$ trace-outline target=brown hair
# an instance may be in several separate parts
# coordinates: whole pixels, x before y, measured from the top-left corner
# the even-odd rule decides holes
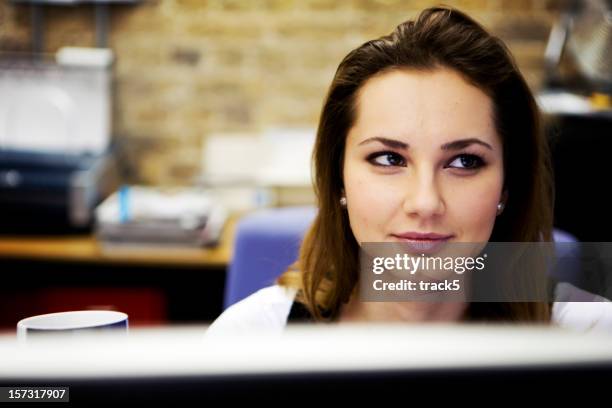
[[[278,280],[279,284],[299,289],[296,301],[302,302],[318,321],[338,317],[341,305],[349,300],[358,280],[358,245],[350,228],[348,216],[339,203],[343,186],[342,170],[346,137],[355,120],[357,93],[366,81],[374,76],[393,69],[432,70],[442,67],[453,69],[488,95],[493,103],[496,129],[502,140],[504,161],[504,189],[509,193],[504,212],[497,217],[490,241],[513,242],[551,241],[552,231],[552,205],[553,195],[547,146],[541,127],[539,111],[527,84],[518,69],[509,51],[501,40],[491,35],[479,24],[463,13],[452,8],[437,7],[424,10],[415,21],[407,21],[399,25],[391,34],[365,43],[349,53],[339,65],[323,105],[313,156],[315,170],[314,185],[317,196],[319,212],[304,239],[298,260]],[[470,303],[465,318],[472,319],[519,321],[550,321],[550,304],[531,302],[517,303]]]

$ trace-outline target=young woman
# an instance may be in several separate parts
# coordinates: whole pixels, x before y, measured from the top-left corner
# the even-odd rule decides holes
[[[340,63],[323,106],[313,158],[316,172],[314,179],[319,212],[305,238],[297,262],[279,278],[277,285],[262,290],[226,310],[212,325],[209,331],[270,329],[281,330],[292,320],[331,321],[500,321],[554,323],[572,326],[612,325],[612,310],[600,303],[586,303],[572,308],[568,302],[363,302],[357,294],[360,242],[409,242],[429,244],[440,242],[525,242],[550,241],[552,233],[552,187],[547,146],[535,100],[506,46],[465,14],[450,8],[431,8],[423,11],[416,20],[403,22],[391,34],[365,43],[352,51]],[[596,323],[583,318],[596,315]]]

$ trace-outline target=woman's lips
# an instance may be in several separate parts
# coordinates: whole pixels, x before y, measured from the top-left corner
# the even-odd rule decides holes
[[[397,237],[405,239],[418,240],[432,240],[449,239],[453,237],[453,234],[448,234],[429,232],[423,233],[425,232],[419,232],[409,231],[405,232],[396,234],[391,234]]]
[[[408,253],[429,254],[434,253],[440,250],[454,235],[447,235],[431,233],[422,234],[410,233],[406,234],[393,234],[392,236],[400,242],[406,249]]]

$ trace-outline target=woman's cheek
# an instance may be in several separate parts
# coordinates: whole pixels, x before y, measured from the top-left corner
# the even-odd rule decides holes
[[[358,242],[376,242],[384,239],[384,231],[381,230],[385,224],[385,220],[392,211],[393,199],[391,190],[386,188],[380,181],[369,181],[365,179],[358,179],[351,185],[346,184],[349,217],[351,228]]]
[[[467,242],[484,242],[488,241],[496,218],[497,205],[500,197],[500,187],[496,185],[487,185],[464,192],[466,194],[457,195],[453,207],[454,219],[461,221],[461,229],[464,235],[463,239]]]

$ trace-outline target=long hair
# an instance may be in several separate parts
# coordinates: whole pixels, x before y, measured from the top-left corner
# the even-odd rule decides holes
[[[363,44],[348,54],[339,65],[326,97],[321,113],[313,155],[314,169],[314,185],[319,211],[303,241],[298,259],[278,280],[278,284],[298,289],[297,300],[305,305],[317,320],[333,319],[338,316],[341,305],[349,300],[357,284],[359,247],[350,228],[348,214],[339,204],[343,187],[342,168],[347,134],[356,120],[356,100],[358,92],[368,79],[390,70],[403,69],[427,71],[449,67],[491,98],[494,111],[494,122],[503,147],[504,189],[509,193],[504,212],[496,219],[490,241],[503,242],[551,241],[553,195],[548,147],[541,127],[540,115],[532,94],[509,51],[500,39],[491,35],[480,25],[465,14],[452,8],[436,7],[424,10],[416,20],[403,22],[390,34]],[[474,303],[469,304],[466,314],[467,320],[526,321],[541,322],[550,320],[550,304],[542,302],[490,303]]]

